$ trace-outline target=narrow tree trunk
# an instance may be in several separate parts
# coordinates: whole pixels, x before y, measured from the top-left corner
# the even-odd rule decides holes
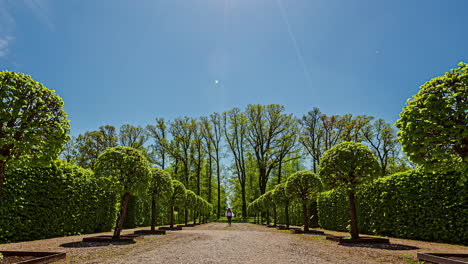
[[[220,171],[219,156],[217,152],[217,160],[216,158],[217,166],[217,176],[218,190],[218,194],[217,213],[217,219],[220,219],[221,213],[221,188]]]
[[[318,202],[314,201],[311,203],[310,210],[310,216],[312,217],[310,221],[311,227],[317,227],[319,226],[318,217],[318,212],[317,203]]]
[[[359,237],[359,233],[357,221],[357,217],[355,199],[355,195],[353,191],[349,192],[350,213],[350,218],[351,234],[351,238],[354,239],[358,239]]]
[[[303,220],[304,228],[304,232],[308,232],[309,230],[308,216],[307,207],[306,201],[304,199],[303,204]]]
[[[2,199],[3,193],[3,186],[4,178],[6,167],[6,161],[0,161],[0,200]]]
[[[273,209],[274,218],[274,222],[273,226],[276,227],[277,225],[277,210],[275,205]]]
[[[280,161],[278,167],[278,179],[277,183],[280,184],[281,182],[281,178],[282,174],[281,176],[282,170],[282,161]]]
[[[121,210],[118,216],[117,220],[116,225],[113,236],[115,238],[120,238],[120,235],[124,224],[127,211],[128,201],[129,201],[130,193],[126,192],[124,194],[122,199]]]
[[[289,229],[289,203],[287,203],[285,207],[285,216],[286,228]]]
[[[270,218],[269,211],[270,210],[267,210],[266,215],[266,222],[269,227],[270,223],[270,219],[269,216]]]
[[[188,211],[187,204],[185,204],[184,213],[184,224],[187,225],[188,223]]]
[[[171,204],[170,220],[170,228],[172,229],[174,226],[174,206],[175,205]]]
[[[156,196],[152,195],[152,200],[151,205],[152,203],[152,208],[151,213],[152,211],[151,222],[151,231],[155,231],[156,221],[156,202],[155,197]]]
[[[208,203],[212,204],[212,158],[210,154],[209,157],[209,166],[208,183]]]
[[[241,188],[242,196],[242,214],[244,221],[245,221],[247,217],[247,213],[246,196],[245,187],[245,183],[244,181],[244,186],[240,186],[243,188]]]
[[[196,210],[193,210],[193,217],[194,221],[193,223],[195,226],[196,222],[197,214]]]

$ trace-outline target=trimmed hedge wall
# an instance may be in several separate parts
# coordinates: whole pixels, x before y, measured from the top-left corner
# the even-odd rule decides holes
[[[106,191],[99,187],[92,171],[61,161],[56,161],[49,167],[32,167],[12,168],[8,169],[5,178],[3,198],[0,202],[0,243],[42,239],[61,236],[110,231],[115,223],[117,212],[116,204],[117,200],[115,194]]]
[[[413,170],[378,179],[371,184],[362,187],[356,194],[359,226],[362,233],[431,241],[464,244],[468,244],[468,183],[463,186],[457,184],[461,176],[455,173],[439,174],[424,173],[418,170]],[[349,216],[349,204],[346,193],[342,190],[334,190],[319,194],[318,198],[319,220],[322,227],[326,229],[341,231],[347,231]]]

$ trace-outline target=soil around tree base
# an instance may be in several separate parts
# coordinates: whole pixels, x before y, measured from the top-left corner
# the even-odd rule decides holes
[[[367,237],[363,236],[357,239],[348,238],[343,236],[338,236],[328,235],[325,239],[329,240],[345,244],[388,244],[390,243],[389,239],[385,238],[371,237]]]
[[[66,253],[58,252],[45,252],[23,251],[0,251],[3,256],[3,260],[0,260],[0,264],[10,264],[14,263],[29,264],[42,264],[49,263],[61,260],[66,258]]]
[[[111,236],[103,235],[102,236],[98,236],[90,237],[83,238],[83,242],[106,242],[113,243],[111,242],[122,243],[135,243],[135,238],[139,237],[136,235],[121,235],[119,238]]]
[[[138,230],[134,231],[134,234],[137,235],[165,235],[166,233],[166,231],[164,230]]]
[[[417,253],[418,260],[421,261],[425,261],[426,263],[445,264],[468,264],[468,254],[463,254],[441,253]]]

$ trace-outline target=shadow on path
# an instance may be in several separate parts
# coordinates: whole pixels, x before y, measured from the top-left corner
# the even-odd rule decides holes
[[[73,242],[61,244],[60,247],[71,248],[77,248],[96,247],[103,247],[113,245],[127,245],[132,244],[134,243],[130,243],[114,242],[115,243],[107,242],[83,242],[79,241],[81,242]]]
[[[339,245],[349,247],[353,247],[372,248],[388,250],[413,250],[420,249],[417,247],[399,244],[361,244],[355,243],[357,244],[347,243],[339,243]]]

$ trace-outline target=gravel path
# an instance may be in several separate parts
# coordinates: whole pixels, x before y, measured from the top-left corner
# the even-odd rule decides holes
[[[331,241],[325,240],[323,236],[311,235],[299,235],[288,232],[251,224],[234,224],[229,227],[224,223],[212,223],[185,229],[181,231],[172,231],[164,236],[145,236],[137,239],[137,243],[122,245],[78,242],[84,237],[97,235],[95,234],[50,239],[1,245],[0,250],[25,250],[67,252],[67,259],[63,263],[163,263],[167,264],[200,263],[305,263],[360,263],[364,264],[385,263],[416,263],[409,261],[415,259],[417,252],[468,252],[468,247],[462,246],[401,239],[391,239],[392,246],[385,248],[373,248],[368,246],[358,247],[343,246]],[[339,235],[344,233],[326,231],[326,233]],[[125,230],[126,234],[134,230]]]

